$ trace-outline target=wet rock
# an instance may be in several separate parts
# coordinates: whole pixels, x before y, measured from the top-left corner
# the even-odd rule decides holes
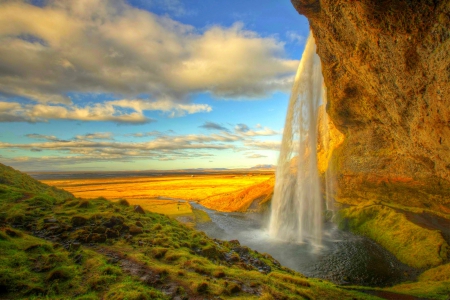
[[[6,234],[11,237],[19,237],[20,235],[20,233],[16,231],[9,228],[8,227],[5,231]]]
[[[239,254],[235,253],[237,252],[231,251],[227,253],[223,256],[225,256],[225,260],[228,262],[233,263],[239,262],[240,260]]]
[[[243,255],[248,255],[250,250],[248,247],[245,246],[241,247],[235,247],[231,249],[236,252],[240,255],[242,256]]]
[[[107,239],[105,234],[102,234],[92,233],[88,235],[86,239],[86,242],[98,243],[102,243],[106,241],[106,239]]]
[[[143,208],[139,205],[135,205],[137,206],[134,206],[134,212],[137,213],[141,214],[145,214],[145,212]]]
[[[44,223],[48,224],[51,223],[56,223],[58,222],[57,219],[53,218],[46,218],[45,220],[44,218]]]
[[[124,224],[123,224],[120,229],[121,232],[129,231],[130,229],[130,227],[128,225]]]
[[[201,255],[208,258],[209,259],[219,259],[224,258],[224,255],[214,246],[209,246],[202,248],[200,252]]]
[[[70,245],[70,249],[74,250],[78,250],[81,246],[82,245],[78,242],[75,242]]]
[[[74,216],[73,218],[72,216],[71,222],[73,226],[77,227],[84,226],[86,224],[87,220],[86,218],[79,216]]]
[[[115,226],[122,225],[124,221],[124,219],[122,217],[112,216],[109,220],[104,223],[103,222],[103,226],[108,227],[106,228],[111,228]]]
[[[135,235],[143,233],[143,231],[141,227],[133,226],[132,225],[129,229],[129,233],[132,235]]]
[[[66,272],[57,269],[49,273],[46,279],[48,281],[60,280],[65,280],[69,278],[69,276]]]
[[[99,227],[95,227],[93,230],[94,233],[103,234],[106,232],[107,228],[103,226],[97,226]]]
[[[119,233],[118,231],[114,229],[108,229],[110,228],[106,229],[105,233],[108,238],[115,238],[119,237]]]
[[[239,246],[240,246],[240,242],[237,240],[230,240],[229,242],[230,246],[234,247]]]
[[[234,294],[235,293],[239,293],[241,291],[241,287],[238,285],[234,283],[233,283],[229,285],[229,289],[230,293]]]
[[[205,293],[208,289],[208,283],[204,282],[200,283],[197,287],[197,289],[196,289],[198,293]]]
[[[81,254],[79,254],[74,257],[74,262],[77,264],[81,265],[83,257]]]
[[[130,205],[128,201],[125,199],[121,199],[117,202],[121,205],[124,206],[129,206]]]
[[[53,234],[57,234],[61,233],[64,229],[60,226],[56,225],[54,225],[49,227],[46,229],[50,232],[49,233]]]
[[[88,208],[89,206],[89,202],[87,201],[81,201],[78,207],[81,208]]]

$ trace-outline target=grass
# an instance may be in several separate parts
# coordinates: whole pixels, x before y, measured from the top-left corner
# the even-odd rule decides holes
[[[347,291],[325,281],[306,278],[300,274],[281,266],[269,255],[261,254],[240,246],[238,242],[230,242],[213,239],[164,215],[148,212],[144,214],[136,213],[133,206],[109,201],[104,198],[92,199],[88,201],[71,197],[54,197],[45,193],[34,194],[28,191],[0,183],[0,187],[4,192],[0,200],[1,210],[4,214],[0,224],[0,298],[55,299],[170,299],[175,297],[186,298],[255,299],[375,299],[370,296],[354,291]],[[255,260],[269,267],[269,272],[261,272],[252,264]],[[38,191],[48,191],[55,195],[67,195],[67,193],[54,189],[45,188]],[[236,260],[227,260],[234,251],[241,251]],[[143,228],[139,233],[130,236],[131,228]],[[118,233],[113,236],[107,235],[113,232]],[[17,172],[16,177],[24,176]]]
[[[450,293],[450,264],[448,263],[428,270],[421,274],[417,282],[400,284],[386,290],[402,293],[407,293],[419,297],[425,297],[431,299],[438,299],[447,300]]]
[[[382,205],[370,205],[365,204],[348,208],[340,211],[340,227],[366,236],[377,242],[397,257],[402,262],[416,268],[427,268],[439,265],[446,261],[450,252],[450,248],[438,230],[430,230],[419,226],[409,221],[404,214],[397,212],[393,209]]]
[[[267,175],[249,174],[253,176],[238,174],[232,175],[229,174],[225,175],[198,175],[194,177],[190,175],[165,176],[153,177],[119,178],[97,179],[50,180],[43,180],[44,183],[73,193],[76,197],[91,198],[105,197],[109,199],[127,199],[131,204],[133,200],[154,199],[161,197],[168,198],[199,201],[215,195],[230,193],[270,179],[273,175]]]
[[[152,212],[174,216],[185,215],[189,215],[193,213],[191,205],[188,202],[176,200],[147,199],[131,199],[127,201],[132,205],[140,205],[144,209]]]
[[[196,201],[209,208],[222,211],[246,211],[256,199],[255,209],[261,209],[262,205],[271,199],[274,185],[274,176],[270,174],[234,174],[214,175],[183,175],[171,176],[124,178],[57,180],[42,181],[57,188],[63,188],[78,197],[93,199],[100,197],[106,197],[115,201],[126,201],[131,205],[139,205],[145,209],[157,213],[161,213],[172,216],[193,215],[192,208],[188,202],[178,200]]]
[[[257,201],[254,209],[258,210],[259,206],[269,201],[272,197],[275,182],[275,178],[273,176],[267,180],[259,183],[259,182],[243,189],[229,193],[215,195],[200,201],[202,205],[211,209],[228,212],[241,211],[246,211],[250,208],[254,201]]]
[[[108,291],[108,295],[114,294],[127,296],[114,299],[164,299],[163,295],[158,291],[139,282],[133,280],[117,266],[111,264],[101,255],[92,250],[86,249],[71,252],[55,248],[53,244],[44,240],[22,233],[20,237],[5,237],[5,231],[0,229],[0,250],[2,254],[0,258],[0,296],[6,295],[16,298],[27,298],[70,299],[98,299]],[[78,256],[82,257],[81,264],[76,264],[73,260]]]

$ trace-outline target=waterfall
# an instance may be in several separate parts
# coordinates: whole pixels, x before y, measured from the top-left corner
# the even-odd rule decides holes
[[[290,98],[276,173],[276,180],[270,218],[269,233],[272,237],[287,241],[302,242],[308,239],[315,245],[320,245],[322,236],[322,199],[317,162],[318,120],[319,107],[324,96],[323,79],[321,72],[321,66],[319,57],[315,52],[315,43],[312,34],[310,34],[296,75]]]

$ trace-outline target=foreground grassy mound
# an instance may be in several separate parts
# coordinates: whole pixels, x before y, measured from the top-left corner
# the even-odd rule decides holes
[[[440,265],[448,259],[450,252],[450,248],[440,231],[428,229],[417,225],[409,221],[407,217],[402,213],[396,210],[386,206],[373,204],[371,205],[364,204],[344,209],[340,211],[340,227],[367,236],[380,244],[385,248],[396,256],[402,262],[416,268],[428,268],[434,266]]]
[[[131,206],[125,201],[111,202],[101,198],[89,201],[47,194],[45,189],[36,194],[5,184],[0,184],[0,210],[5,214],[0,223],[0,298],[53,299],[259,299],[376,299],[371,296],[354,291],[347,291],[325,281],[307,278],[282,266],[268,254],[262,254],[240,245],[238,241],[221,241],[208,238],[204,233],[195,231],[164,215],[145,212],[139,207]],[[68,195],[62,191],[55,190],[55,195]]]

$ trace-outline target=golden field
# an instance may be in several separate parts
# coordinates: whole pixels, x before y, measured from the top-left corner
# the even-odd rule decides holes
[[[224,211],[240,211],[245,210],[252,204],[253,200],[267,200],[273,188],[274,177],[273,173],[256,174],[212,174],[190,175],[168,175],[145,177],[99,178],[56,180],[42,180],[43,183],[63,189],[72,193],[77,197],[89,199],[103,197],[112,200],[125,199],[131,204],[141,206],[149,211],[173,215],[192,214],[192,209],[188,202],[178,201],[183,200],[198,202],[209,208]]]

